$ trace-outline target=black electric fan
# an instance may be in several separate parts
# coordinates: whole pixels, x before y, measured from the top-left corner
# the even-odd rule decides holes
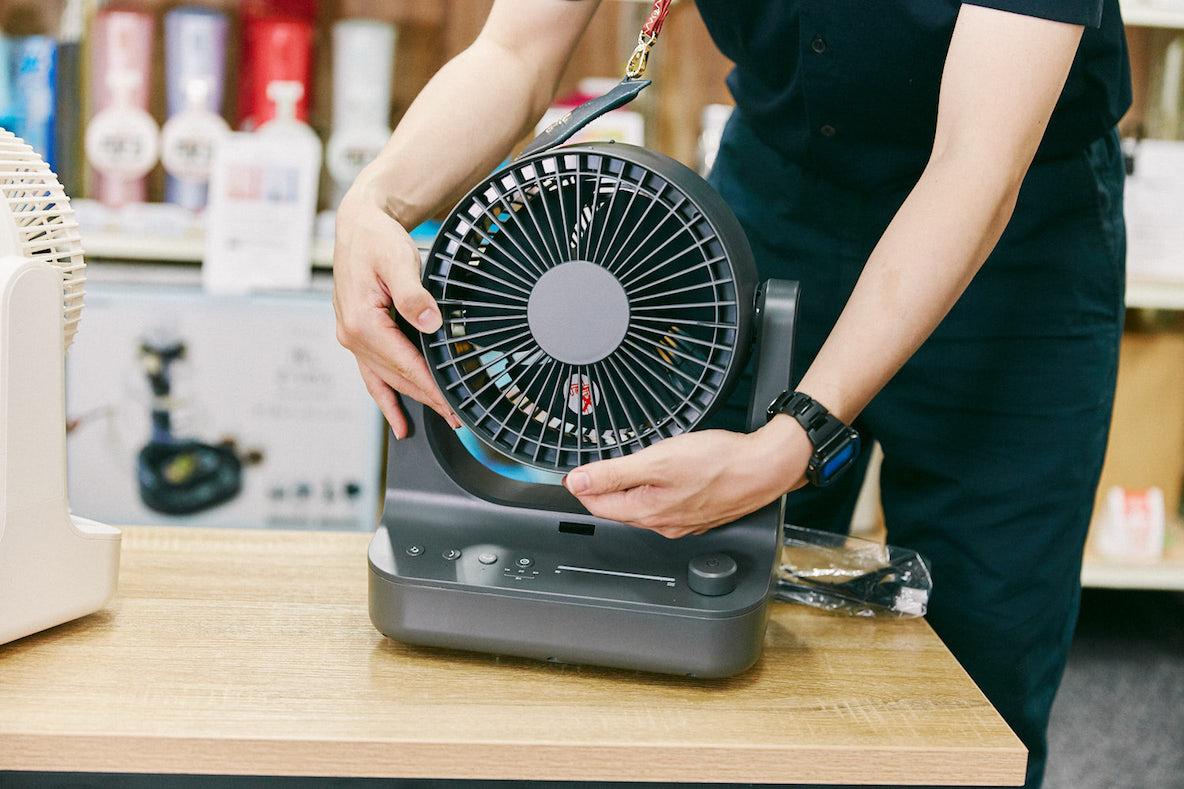
[[[698,175],[667,156],[625,144],[592,143],[541,150],[515,161],[474,187],[448,215],[426,260],[422,279],[444,315],[441,330],[421,338],[428,367],[463,423],[489,448],[524,466],[560,473],[590,461],[619,457],[696,427],[727,395],[759,339],[749,422],[762,425],[767,404],[789,384],[797,286],[773,280],[758,288],[752,253],[739,223],[718,194]],[[390,445],[385,512],[370,549],[372,619],[382,633],[405,642],[699,676],[722,676],[742,671],[758,658],[778,563],[783,500],[706,534],[677,540],[590,515],[562,486],[508,479],[477,463],[442,419],[407,401],[412,434]]]
[[[562,471],[592,460],[616,457],[693,428],[728,388],[745,361],[757,273],[740,226],[709,185],[672,160],[630,145],[596,144],[569,148],[514,163],[473,190],[449,216],[427,261],[424,282],[443,310],[443,328],[423,341],[424,354],[444,393],[464,423],[491,447],[526,465]]]

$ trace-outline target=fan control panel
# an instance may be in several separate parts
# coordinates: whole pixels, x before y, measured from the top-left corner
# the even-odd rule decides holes
[[[729,597],[745,579],[745,558],[716,550],[689,554],[676,542],[662,541],[655,550],[608,550],[593,543],[595,539],[555,533],[556,540],[536,540],[517,545],[494,541],[474,542],[472,538],[493,537],[493,533],[481,534],[483,529],[453,530],[437,528],[431,529],[397,528],[390,542],[398,576],[410,579],[491,589],[521,590],[536,593],[572,595],[585,598],[701,608],[727,607]],[[504,540],[505,531],[496,530]]]

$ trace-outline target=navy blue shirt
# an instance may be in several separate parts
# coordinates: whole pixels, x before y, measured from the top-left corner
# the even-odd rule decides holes
[[[738,106],[764,141],[795,161],[845,185],[868,192],[894,191],[912,186],[928,159],[935,133],[940,80],[960,4],[957,0],[697,0],[702,17],[719,49],[737,65],[727,80]],[[1131,103],[1129,66],[1118,0],[974,0],[974,4],[1087,26],[1073,65],[1037,155],[1038,160],[1073,155],[1112,128]]]

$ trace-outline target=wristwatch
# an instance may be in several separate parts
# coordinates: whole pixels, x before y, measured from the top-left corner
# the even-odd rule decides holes
[[[858,432],[834,416],[823,406],[808,395],[800,392],[787,390],[775,398],[766,411],[768,421],[782,412],[796,419],[806,432],[814,450],[806,470],[806,476],[809,482],[817,487],[827,487],[858,459],[861,445]]]

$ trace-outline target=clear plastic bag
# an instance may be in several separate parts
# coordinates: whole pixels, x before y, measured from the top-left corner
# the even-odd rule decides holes
[[[888,616],[906,618],[924,616],[933,583],[927,561],[917,552],[860,538],[786,525],[781,567],[776,594],[777,599],[804,604],[834,612],[860,616]]]

